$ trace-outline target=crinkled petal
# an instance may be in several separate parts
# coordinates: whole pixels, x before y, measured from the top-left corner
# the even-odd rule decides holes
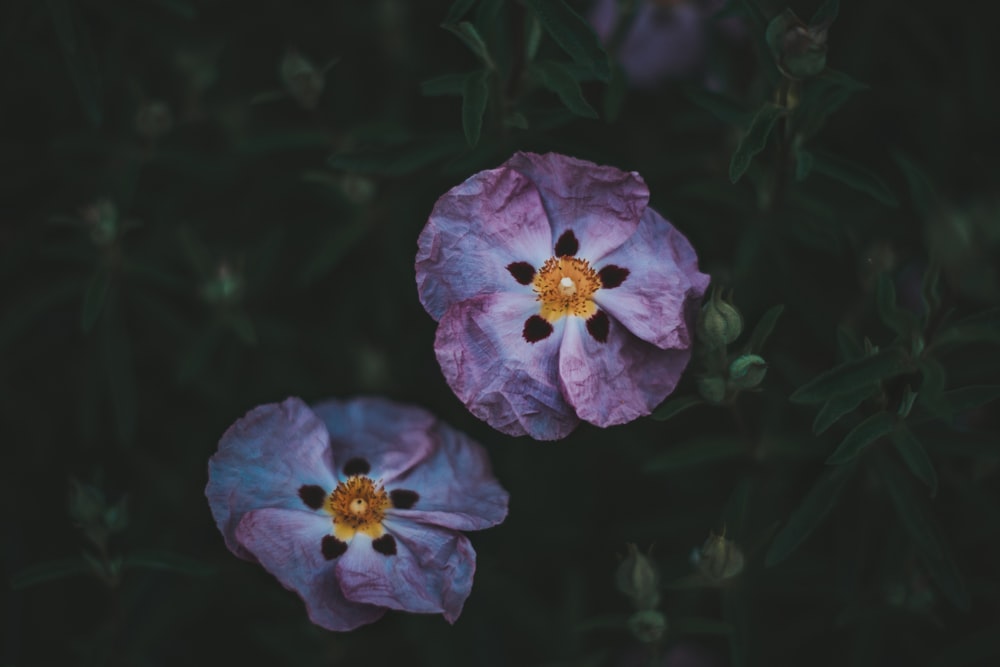
[[[693,304],[699,303],[710,281],[710,276],[699,272],[695,252],[688,240],[656,211],[647,209],[635,234],[622,246],[605,257],[597,268],[613,265],[629,269],[629,275],[621,285],[612,289],[600,289],[595,294],[594,301],[638,337],[663,349],[689,347],[693,342],[689,326],[694,323],[688,316]]]
[[[566,231],[572,231],[579,243],[579,256],[594,262],[610,251],[624,243],[636,230],[641,214],[648,204],[649,192],[644,180],[635,172],[629,172],[554,153],[541,155],[530,153],[516,153],[506,164],[521,172],[534,182],[539,192],[552,229],[552,238],[549,253],[553,252],[556,243]]]
[[[356,459],[363,459],[370,467],[366,475],[374,479],[381,479],[385,485],[422,461],[431,454],[435,446],[435,440],[431,432],[437,421],[433,415],[420,408],[374,397],[363,397],[348,401],[329,400],[313,406],[313,410],[325,424],[330,436],[330,445],[338,479],[346,479],[343,466]]]
[[[475,552],[467,538],[459,533],[437,527],[414,524],[404,520],[386,518],[383,525],[395,540],[396,551],[395,555],[384,555],[373,548],[370,538],[362,534],[356,536],[336,566],[339,581],[344,594],[349,600],[418,613],[442,613],[451,624],[457,619],[471,590],[475,566]]]
[[[250,560],[254,558],[235,540],[235,531],[243,515],[251,510],[267,507],[306,509],[297,491],[304,485],[318,485],[329,493],[336,485],[329,453],[327,430],[323,423],[305,403],[295,397],[283,402],[263,405],[253,409],[229,428],[221,438],[218,451],[209,461],[209,477],[206,493],[214,519],[229,549],[238,556]]]
[[[295,510],[267,508],[251,511],[244,515],[236,530],[236,538],[258,561],[288,589],[297,593],[305,603],[309,618],[316,624],[329,630],[346,631],[378,620],[387,611],[382,607],[346,599],[337,580],[336,561],[327,560],[322,553],[322,539],[330,534],[331,522],[319,515]]]
[[[531,287],[519,283],[506,268],[512,263],[526,262],[536,269],[551,255],[551,230],[537,190],[526,176],[505,166],[475,174],[460,185],[450,190],[438,200],[418,240],[416,263],[416,278],[421,302],[432,317],[437,321],[451,305],[476,295],[504,290],[531,293]]]
[[[427,523],[457,530],[475,530],[490,527],[503,521],[507,513],[509,496],[492,474],[491,466],[486,450],[466,435],[439,421],[434,431],[437,446],[432,455],[420,465],[386,486],[389,492],[412,491],[419,495],[410,509],[388,509],[389,515],[422,523]]]
[[[566,317],[554,323],[552,334],[534,343],[527,342],[522,334],[526,319],[538,313],[538,303],[529,295],[500,293],[479,296],[452,306],[440,320],[435,342],[435,352],[445,378],[457,397],[478,417],[505,434],[516,436],[527,434],[536,439],[551,440],[566,437],[576,426],[579,420],[560,392],[558,377],[558,351]]]
[[[690,349],[662,350],[635,337],[613,318],[609,318],[610,326],[606,342],[599,342],[590,335],[583,320],[573,317],[567,324],[561,347],[559,369],[563,392],[581,419],[601,427],[625,423],[649,414],[675,388],[691,355]]]

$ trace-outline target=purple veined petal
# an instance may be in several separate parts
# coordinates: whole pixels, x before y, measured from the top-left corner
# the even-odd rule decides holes
[[[616,266],[628,269],[628,276],[619,286],[612,289],[599,289],[594,296],[595,302],[639,338],[665,349],[689,347],[694,341],[690,327],[694,321],[690,316],[692,305],[699,303],[710,282],[710,276],[699,272],[695,252],[688,240],[675,228],[654,210],[647,209],[635,234],[621,247],[606,256],[597,267]]]
[[[383,524],[388,531],[381,539],[391,536],[395,553],[388,555],[376,551],[370,538],[362,534],[355,537],[346,553],[339,559],[336,568],[342,592],[349,600],[417,613],[442,613],[451,624],[457,619],[471,590],[475,566],[475,552],[467,538],[460,533],[432,526],[414,524],[404,520],[387,518]]]
[[[626,172],[614,167],[604,166],[554,153],[541,155],[521,152],[514,155],[506,164],[527,176],[537,186],[552,229],[550,253],[566,232],[572,232],[579,244],[579,256],[593,263],[607,253],[625,242],[637,228],[641,214],[648,204],[649,193],[646,184],[636,172]]]
[[[229,428],[221,438],[218,451],[209,459],[209,476],[206,493],[213,516],[228,548],[236,555],[252,561],[252,555],[243,548],[235,537],[236,528],[245,513],[255,509],[274,507],[306,510],[298,491],[304,485],[316,485],[329,492],[336,486],[328,446],[328,433],[323,423],[304,402],[296,398],[289,398],[283,402],[263,405],[253,409]]]
[[[337,479],[342,480],[353,474],[362,474],[386,483],[418,464],[432,453],[435,443],[430,431],[438,421],[433,415],[418,407],[396,403],[382,398],[364,397],[348,401],[329,400],[314,405],[313,410],[325,424],[328,431]]]
[[[566,317],[552,324],[549,335],[530,344],[524,337],[526,321],[539,312],[538,302],[524,294],[498,293],[479,296],[452,306],[441,318],[435,340],[435,352],[446,381],[459,399],[478,417],[506,435],[528,435],[541,441],[564,438],[577,426],[578,420],[572,408],[561,395],[558,378],[558,352]]]
[[[451,305],[477,295],[499,291],[523,291],[531,294],[531,286],[519,282],[506,267],[523,261],[536,270],[551,254],[551,230],[537,190],[527,177],[512,169],[503,166],[475,174],[443,195],[436,203],[427,223],[419,236],[416,260],[416,277],[420,301],[432,317],[437,321]]]
[[[491,465],[485,448],[446,424],[439,422],[434,431],[437,443],[433,454],[420,465],[386,486],[396,507],[387,511],[387,515],[417,522],[435,525],[456,530],[478,530],[499,524],[507,516],[509,496],[492,474]]]
[[[312,622],[329,630],[346,631],[376,621],[387,611],[381,607],[349,600],[344,595],[338,582],[336,569],[338,560],[329,560],[322,554],[322,539],[330,534],[331,524],[329,519],[316,514],[294,510],[267,508],[252,511],[243,516],[236,530],[236,538],[260,563],[264,568],[278,579],[284,587],[297,593],[305,603],[308,615]],[[353,541],[347,552],[354,548]]]
[[[691,356],[691,349],[662,350],[634,336],[612,317],[605,342],[596,341],[581,318],[569,318],[560,351],[559,366],[560,378],[564,394],[581,419],[601,427],[625,423],[647,415],[673,391]]]

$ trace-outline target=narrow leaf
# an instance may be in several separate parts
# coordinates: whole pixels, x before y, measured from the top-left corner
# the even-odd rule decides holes
[[[839,13],[839,0],[826,0],[820,8],[814,13],[809,22],[810,26],[830,25],[836,19]]]
[[[918,213],[925,219],[930,216],[936,214],[941,206],[941,200],[931,179],[924,170],[904,154],[898,151],[893,151],[892,156],[906,178],[910,196]]]
[[[655,409],[651,415],[651,418],[658,421],[665,421],[673,417],[681,412],[698,405],[706,405],[705,401],[699,397],[695,396],[684,396],[680,397],[672,397]]]
[[[748,349],[750,353],[759,354],[762,352],[764,345],[774,329],[778,320],[783,312],[784,306],[779,304],[770,308],[761,316],[752,333],[748,343]]]
[[[771,567],[783,561],[817,528],[836,505],[857,465],[850,464],[830,469],[823,473],[816,485],[807,493],[802,502],[776,536],[767,553],[764,565]]]
[[[53,23],[60,48],[66,61],[73,84],[88,121],[95,127],[102,123],[102,95],[98,59],[92,47],[89,31],[78,15],[75,5],[67,0],[47,0],[46,5]]]
[[[881,273],[878,278],[876,293],[876,300],[878,312],[881,320],[888,328],[898,335],[907,336],[916,329],[916,321],[911,313],[899,307],[897,303],[895,288],[889,275],[885,273]]]
[[[685,96],[694,104],[710,113],[720,120],[728,124],[742,127],[747,125],[752,119],[752,114],[739,102],[729,96],[699,87],[689,86],[684,89]]]
[[[111,282],[111,273],[106,266],[100,266],[96,270],[89,283],[84,296],[82,312],[82,327],[84,332],[89,332],[100,315],[105,303]]]
[[[854,392],[870,384],[877,383],[902,373],[908,369],[908,361],[903,351],[897,348],[890,348],[871,356],[843,363],[823,373],[800,387],[789,397],[792,402],[803,404],[818,403],[824,402],[835,396]]]
[[[846,436],[834,452],[825,462],[829,465],[839,465],[854,459],[867,447],[882,437],[892,432],[895,426],[896,420],[895,415],[883,411],[868,418],[853,428]]]
[[[578,63],[588,68],[600,81],[607,82],[611,79],[611,71],[607,57],[591,25],[562,0],[525,0],[525,4],[537,15],[544,29],[560,47]]]
[[[447,24],[454,24],[461,20],[477,0],[455,0],[449,9],[444,21]]]
[[[1000,385],[974,385],[951,390],[943,393],[942,398],[953,413],[959,413],[974,409],[991,402],[1000,399]]]
[[[587,118],[597,118],[598,114],[583,96],[579,84],[562,64],[550,61],[540,61],[529,66],[529,72],[547,89],[557,94],[565,107],[575,114]]]
[[[472,147],[478,144],[481,132],[483,117],[489,97],[488,79],[490,74],[490,70],[484,69],[477,72],[470,73],[465,80],[463,91],[462,122],[467,144]]]
[[[495,64],[490,54],[487,45],[473,23],[464,21],[454,25],[445,23],[440,26],[455,35],[478,57],[480,58],[489,69],[495,69]]]
[[[768,24],[769,20],[766,15],[755,0],[741,0],[747,14],[761,29],[765,28]]]
[[[87,562],[81,557],[69,558],[42,562],[23,569],[13,574],[10,579],[10,585],[13,590],[21,590],[42,583],[77,575],[90,573],[91,569]]]
[[[786,114],[787,110],[783,107],[769,103],[766,103],[758,110],[733,155],[730,163],[729,174],[731,182],[736,183],[748,169],[753,157],[764,149],[771,132],[778,118]]]
[[[436,96],[462,96],[466,80],[469,75],[453,73],[443,75],[426,80],[421,83],[421,93],[425,96],[431,97]]]
[[[872,384],[862,388],[855,392],[833,397],[825,403],[817,414],[812,427],[813,433],[818,435],[824,432],[846,414],[852,412],[875,391],[876,385]]]
[[[163,550],[144,549],[133,551],[126,555],[123,563],[124,569],[137,569],[165,571],[194,576],[207,576],[212,574],[216,571],[215,567],[191,557]]]
[[[864,166],[848,160],[825,153],[815,153],[812,170],[842,183],[852,188],[869,195],[878,201],[890,207],[898,207],[898,200],[885,183],[879,177]]]
[[[744,457],[748,454],[746,445],[740,438],[722,437],[707,437],[694,439],[671,446],[667,452],[647,461],[642,470],[647,473],[667,473]]]
[[[864,357],[864,349],[855,337],[853,333],[842,325],[837,327],[837,345],[839,354],[842,361],[852,361]]]
[[[897,451],[909,469],[916,477],[930,488],[932,497],[936,496],[938,481],[936,472],[924,448],[908,428],[904,425],[893,433],[892,439]]]

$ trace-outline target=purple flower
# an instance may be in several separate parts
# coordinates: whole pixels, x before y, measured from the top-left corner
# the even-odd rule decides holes
[[[485,449],[421,409],[372,398],[325,402],[311,408],[295,397],[255,408],[227,430],[209,464],[209,480],[206,491],[212,513],[229,549],[239,557],[256,562],[304,600],[310,620],[327,629],[345,631],[375,621],[389,608],[421,613],[442,613],[449,622],[455,622],[471,590],[476,555],[467,537],[456,531],[481,529],[501,523],[507,514],[508,494],[493,477]]]
[[[639,175],[556,154],[517,153],[501,167],[476,174],[439,198],[420,237],[415,269],[420,299],[429,314],[439,322],[434,349],[446,380],[456,394],[474,414],[505,434],[548,440],[566,437],[582,419],[601,427],[624,423],[650,413],[674,388],[690,357],[692,315],[710,279],[698,271],[696,254],[685,237],[648,205],[648,189]]]

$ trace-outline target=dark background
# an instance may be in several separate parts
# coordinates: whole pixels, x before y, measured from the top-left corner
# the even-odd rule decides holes
[[[519,2],[476,2],[468,13],[499,60],[508,109],[526,117],[528,129],[506,127],[494,96],[477,148],[466,146],[460,97],[421,95],[421,81],[483,66],[457,38],[440,27],[451,3],[434,1],[11,0],[0,5],[0,403],[4,569],[2,665],[169,665],[186,664],[625,665],[697,647],[700,665],[988,665],[1000,657],[1000,536],[996,418],[986,397],[943,413],[920,397],[907,421],[935,467],[939,489],[932,497],[884,438],[867,448],[838,494],[821,493],[831,511],[787,559],[764,566],[772,540],[828,468],[823,462],[850,430],[870,415],[896,410],[906,385],[924,395],[998,384],[998,116],[996,19],[957,4],[918,0],[846,1],[830,32],[828,65],[870,86],[837,105],[807,146],[863,166],[867,176],[791,178],[776,202],[774,141],[735,186],[727,175],[730,158],[754,109],[771,97],[778,75],[761,42],[764,29],[744,17],[742,36],[708,27],[710,49],[704,68],[650,91],[627,91],[617,115],[607,87],[579,66],[572,70],[599,119],[576,118],[550,92],[517,78],[526,9]],[[762,353],[770,366],[760,392],[741,392],[732,402],[605,430],[584,425],[562,442],[507,438],[472,417],[447,388],[432,353],[435,324],[417,301],[413,268],[417,237],[436,198],[471,174],[497,165],[519,149],[561,152],[642,173],[654,206],[689,237],[716,285],[729,288],[750,329],[771,305],[786,307]],[[486,445],[512,501],[505,524],[470,536],[480,556],[474,589],[458,622],[393,612],[378,623],[345,635],[310,625],[300,601],[261,569],[227,552],[205,502],[206,464],[225,428],[253,406],[295,395],[308,400],[374,393],[424,406]],[[810,430],[818,406],[789,402],[794,389],[844,359],[845,340],[913,351],[912,338],[893,330],[875,299],[880,276],[920,318],[919,337],[929,343],[964,317],[979,317],[921,358],[821,436]],[[668,633],[651,651],[626,628],[630,601],[615,590],[614,572],[630,541],[649,548],[661,572]],[[747,556],[743,573],[719,586],[667,587],[693,572],[688,555],[723,526]],[[286,93],[278,65],[292,48],[327,72],[314,106]],[[744,122],[727,123],[695,101],[706,80],[739,104]],[[920,283],[929,271],[939,271],[940,306],[921,312]],[[100,229],[83,210],[104,197],[117,207],[114,225]],[[569,64],[570,58],[546,33],[538,56]],[[691,371],[676,395],[697,394]],[[806,18],[820,2],[795,2]],[[760,2],[769,18],[784,5]]]

